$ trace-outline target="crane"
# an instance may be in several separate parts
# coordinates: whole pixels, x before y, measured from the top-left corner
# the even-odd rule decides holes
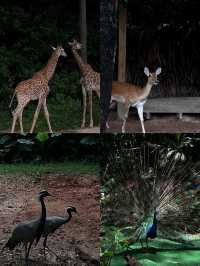
[[[47,239],[49,234],[53,234],[58,228],[67,223],[71,220],[72,216],[72,212],[77,213],[77,211],[75,207],[70,206],[65,209],[65,213],[64,217],[56,216],[51,216],[46,218],[45,226],[44,231],[42,235],[44,238],[43,246],[44,250],[44,256],[45,254],[45,249],[47,245]],[[65,216],[68,214],[68,217]]]
[[[4,247],[4,248],[8,248],[12,250],[17,246],[21,244],[24,244],[25,250],[25,255],[26,265],[28,265],[28,260],[31,247],[34,241],[35,241],[36,246],[37,245],[42,235],[45,226],[46,214],[46,209],[44,201],[44,198],[48,196],[52,196],[45,190],[44,190],[38,193],[38,199],[41,204],[42,212],[41,210],[41,215],[39,219],[38,218],[30,221],[27,221],[19,223],[14,229],[11,236],[8,241]]]

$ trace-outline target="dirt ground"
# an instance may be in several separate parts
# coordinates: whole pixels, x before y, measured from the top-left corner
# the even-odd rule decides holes
[[[146,133],[199,133],[200,131],[200,116],[198,115],[183,115],[183,119],[182,120],[178,119],[176,115],[175,114],[169,115],[161,114],[163,115],[152,115],[150,120],[145,120],[144,123]],[[142,131],[140,122],[138,117],[136,113],[130,112],[129,113],[129,117],[126,124],[126,132],[129,133],[141,133]],[[114,112],[112,112],[109,117],[109,124],[110,128],[106,131],[111,133],[115,132],[121,132],[121,130],[122,122],[117,118],[117,114]]]
[[[60,174],[56,175],[47,174],[42,176],[33,177],[21,176],[0,176],[0,251],[9,238],[15,225],[21,221],[30,220],[40,215],[40,206],[37,200],[36,196],[39,190],[47,189],[54,197],[49,197],[45,198],[47,211],[47,215],[52,215],[63,216],[65,207],[70,206],[75,206],[79,214],[74,214],[70,222],[59,229],[52,235],[49,236],[47,244],[51,251],[47,251],[47,255],[45,260],[42,250],[42,242],[41,239],[37,247],[33,246],[31,252],[29,265],[54,265],[87,266],[99,265],[99,247],[100,249],[99,238],[100,212],[99,205],[99,184],[98,177],[86,175],[78,176]],[[0,265],[24,265],[24,250],[22,246],[12,251],[4,249],[0,254]]]
[[[89,134],[93,133],[95,134],[96,133],[100,133],[100,129],[99,127],[95,127],[91,128],[87,127],[88,128],[83,128],[71,130],[64,130],[61,132],[66,133],[91,133]]]

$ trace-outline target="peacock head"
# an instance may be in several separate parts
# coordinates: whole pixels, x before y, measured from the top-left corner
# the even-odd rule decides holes
[[[40,192],[39,191],[38,196],[39,200],[43,199],[43,198],[48,196],[52,196],[48,191],[44,190]]]

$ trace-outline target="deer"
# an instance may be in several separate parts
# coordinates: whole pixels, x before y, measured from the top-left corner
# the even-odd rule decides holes
[[[128,116],[130,106],[131,107],[136,107],[137,109],[138,115],[141,123],[142,131],[145,135],[144,121],[143,114],[143,108],[151,91],[152,85],[156,85],[160,82],[159,81],[157,77],[161,72],[161,67],[158,67],[155,72],[151,73],[149,70],[149,68],[145,66],[144,69],[144,73],[148,78],[146,85],[142,87],[143,86],[138,86],[133,84],[122,82],[113,81],[112,83],[112,87],[111,102],[114,101],[118,102],[117,103],[118,109],[118,114],[119,118],[123,120],[122,127],[122,133],[125,133],[125,129],[126,123]],[[108,123],[106,125],[108,129],[109,128]]]

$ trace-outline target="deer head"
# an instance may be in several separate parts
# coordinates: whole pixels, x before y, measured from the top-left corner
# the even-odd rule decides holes
[[[148,83],[150,83],[152,85],[156,85],[160,82],[159,81],[157,77],[161,72],[161,67],[157,68],[156,71],[152,73],[150,72],[148,67],[145,67],[144,70],[145,75],[148,77]]]

